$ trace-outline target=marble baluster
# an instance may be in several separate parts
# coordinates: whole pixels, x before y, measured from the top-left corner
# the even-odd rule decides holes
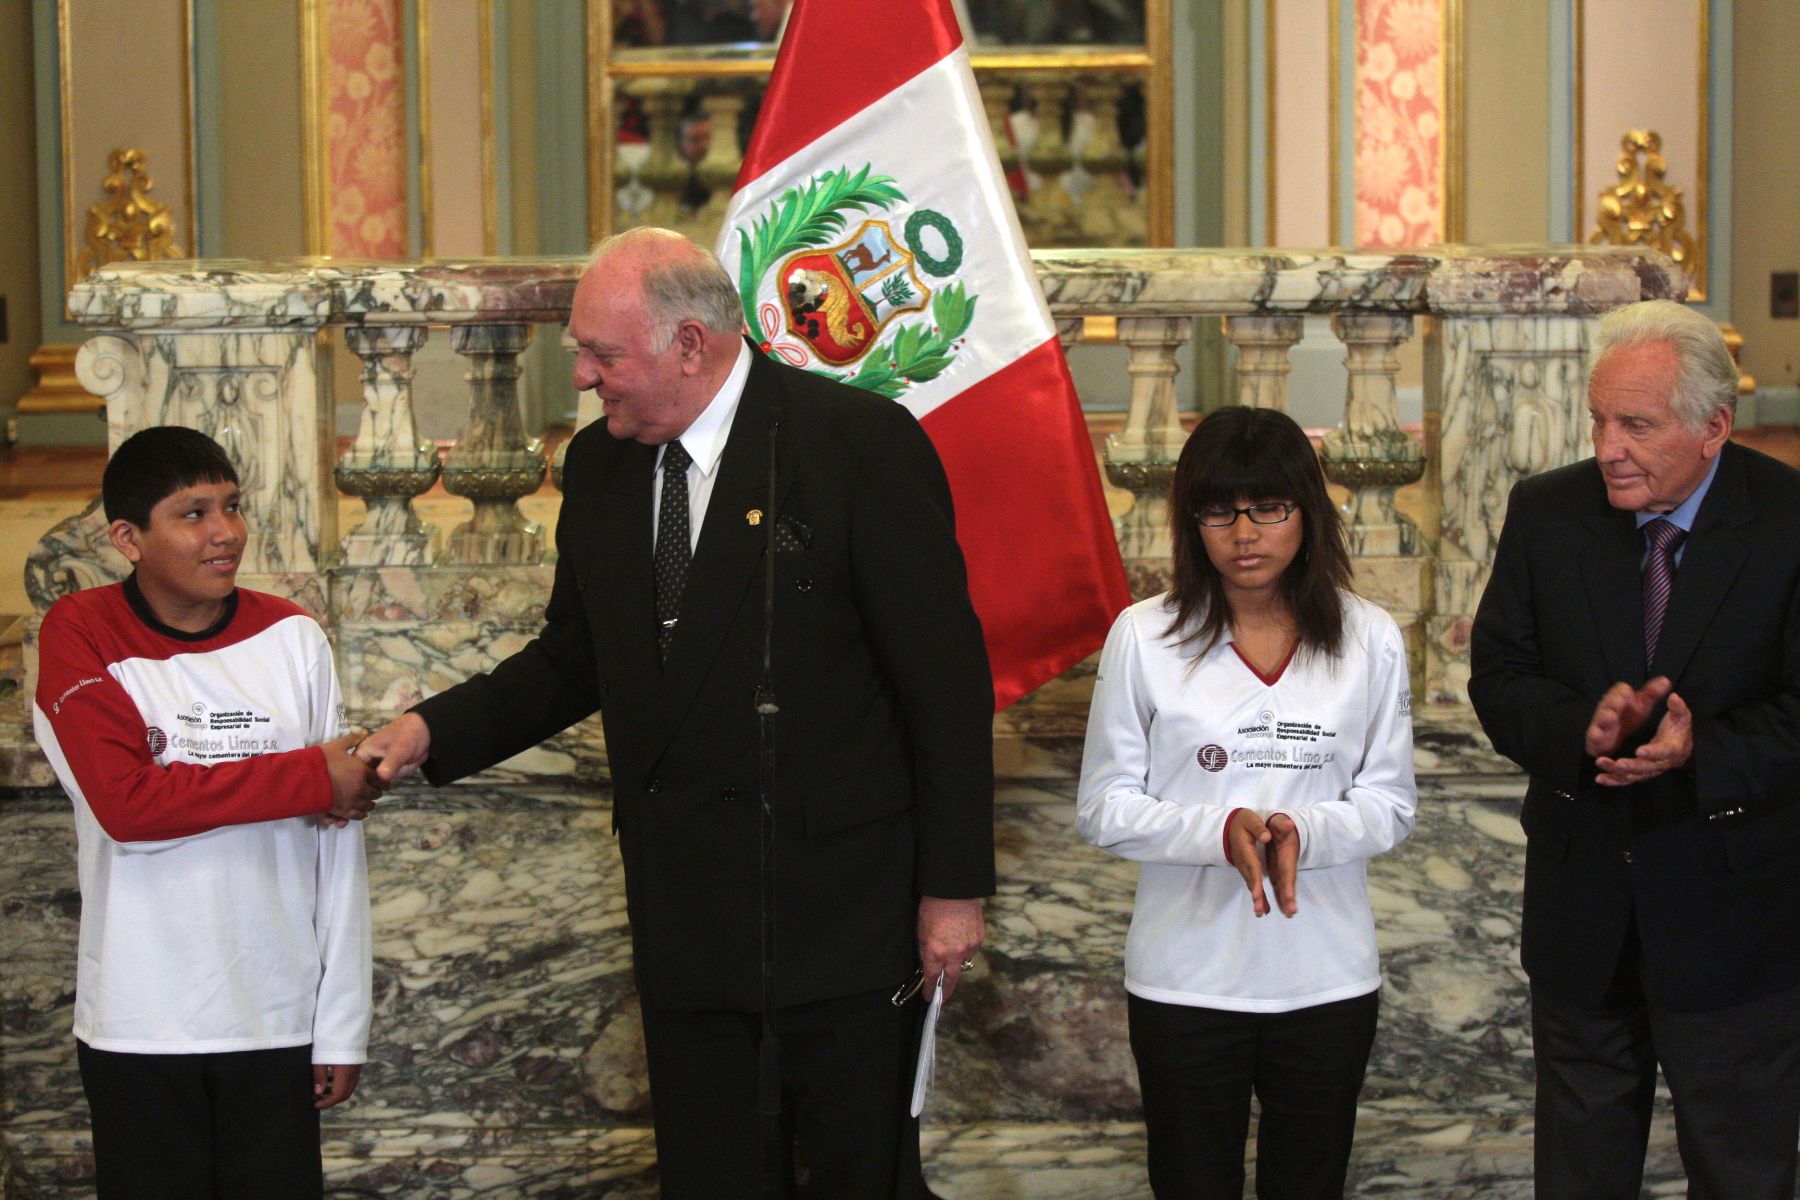
[[[1122,83],[1098,78],[1082,85],[1083,100],[1092,120],[1092,131],[1081,154],[1082,163],[1091,178],[1078,206],[1077,221],[1082,241],[1090,245],[1117,246],[1132,244],[1126,216],[1134,206],[1125,183],[1130,158],[1119,137],[1119,105],[1124,90]]]
[[[362,360],[363,407],[356,440],[337,465],[335,476],[339,489],[364,500],[368,511],[362,523],[341,541],[341,561],[348,566],[423,565],[430,563],[432,532],[413,510],[412,498],[430,489],[441,471],[435,446],[417,435],[412,404],[412,356],[425,342],[428,330],[422,325],[369,326],[353,325],[344,327],[345,342]]]
[[[982,104],[996,148],[1003,175],[1009,176],[1019,167],[1019,152],[1011,134],[1010,123],[1014,84],[1010,76],[1000,77],[985,74],[979,77],[978,86]]]
[[[1074,163],[1063,131],[1070,87],[1065,78],[1039,76],[1027,87],[1034,106],[1036,134],[1025,160],[1035,176],[1031,194],[1025,206],[1028,213],[1029,240],[1033,245],[1067,244],[1078,237],[1074,205],[1062,178]]]
[[[679,197],[688,177],[689,165],[680,155],[677,148],[679,117],[684,101],[681,84],[662,80],[644,80],[635,85],[642,89],[650,149],[648,159],[639,174],[640,181],[654,193],[654,197],[640,214],[641,224],[671,228],[679,218]]]
[[[1225,336],[1237,349],[1237,404],[1286,411],[1288,406],[1288,377],[1291,371],[1290,350],[1303,336],[1304,318],[1298,315],[1234,315],[1224,319]]]
[[[740,93],[731,91],[705,96],[700,102],[711,132],[707,150],[696,169],[698,181],[709,193],[706,204],[695,214],[692,223],[694,236],[706,246],[715,241],[731,199],[735,182],[742,163],[742,148],[739,135],[739,121],[747,99]]]
[[[466,430],[445,457],[443,472],[445,491],[470,499],[475,509],[470,521],[457,527],[446,540],[444,560],[449,564],[537,562],[544,548],[542,529],[519,510],[517,501],[538,491],[547,470],[542,441],[524,434],[518,393],[519,357],[529,343],[534,329],[524,324],[472,324],[451,327],[453,350],[469,360],[470,408]]]
[[[1358,591],[1391,613],[1406,639],[1414,691],[1423,687],[1425,621],[1430,605],[1430,562],[1417,522],[1396,508],[1396,488],[1419,480],[1426,469],[1426,450],[1400,427],[1395,382],[1399,366],[1393,350],[1413,333],[1411,316],[1341,312],[1333,317],[1333,328],[1345,347],[1348,376],[1346,404],[1342,425],[1326,434],[1320,451],[1326,477],[1350,490],[1346,529]]]
[[[1395,488],[1419,480],[1425,468],[1424,448],[1400,428],[1395,382],[1399,366],[1393,350],[1412,335],[1411,316],[1380,314],[1338,314],[1332,318],[1333,329],[1345,346],[1348,377],[1345,413],[1341,425],[1324,436],[1321,454],[1328,477],[1351,490],[1347,529],[1353,554],[1369,555],[1418,554],[1422,548],[1417,525],[1394,507]]]
[[[1179,370],[1177,354],[1191,335],[1191,317],[1122,317],[1118,322],[1118,340],[1127,347],[1131,389],[1126,428],[1107,436],[1104,459],[1107,477],[1114,485],[1134,493],[1132,507],[1114,522],[1135,595],[1150,595],[1166,587],[1166,571],[1172,548],[1169,529],[1168,495],[1184,434],[1176,405],[1175,378]]]

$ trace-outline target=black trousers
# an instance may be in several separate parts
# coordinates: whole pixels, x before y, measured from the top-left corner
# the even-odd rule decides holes
[[[782,1087],[782,1176],[787,1195],[824,1200],[914,1200],[921,1195],[917,1121],[907,1116],[923,1006],[916,998],[902,1008],[890,1004],[890,992],[877,992],[786,1008],[778,1014]],[[760,1014],[737,1012],[689,1012],[645,1007],[643,1019],[662,1197],[666,1200],[733,1200],[759,1196],[763,1141],[757,1091]]]
[[[1260,1200],[1325,1200],[1342,1196],[1354,1133],[1356,1108],[1376,1028],[1380,993],[1280,1013],[1247,1013],[1169,1004],[1128,996],[1130,1040],[1137,1063],[1147,1131],[1150,1183],[1157,1200],[1240,1200],[1245,1182],[1245,1147],[1253,1092],[1261,1108],[1257,1142],[1257,1195]]]
[[[311,1047],[204,1054],[137,1054],[96,1050],[77,1039],[78,1065],[91,1112],[98,1198],[112,1200],[317,1200],[323,1193],[318,1110],[313,1109]]]
[[[1794,1200],[1797,1144],[1800,1140],[1800,988],[1708,1013],[1677,1013],[1662,1009],[1643,995],[1634,962],[1620,974],[1599,1010],[1568,1005],[1535,986],[1532,991],[1533,1042],[1537,1071],[1535,1161],[1536,1194],[1542,1200],[1638,1200],[1659,1061],[1674,1100],[1678,1147],[1688,1179],[1690,1200]]]

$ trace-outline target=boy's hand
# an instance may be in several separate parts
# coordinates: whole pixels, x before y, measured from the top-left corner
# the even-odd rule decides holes
[[[362,819],[374,809],[376,802],[388,786],[369,766],[350,753],[365,737],[359,729],[322,745],[332,786],[333,804],[324,815],[335,823]]]
[[[314,1107],[321,1110],[334,1106],[350,1098],[357,1087],[362,1069],[361,1065],[332,1065],[316,1064],[312,1066]]]
[[[384,786],[415,771],[430,755],[431,734],[423,718],[412,712],[406,712],[361,742],[358,757],[373,765]]]

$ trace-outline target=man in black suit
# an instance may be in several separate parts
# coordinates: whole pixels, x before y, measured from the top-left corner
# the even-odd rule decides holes
[[[1716,326],[1683,304],[1653,300],[1609,313],[1598,325],[1587,388],[1596,457],[1522,482],[1514,489],[1473,634],[1470,697],[1495,747],[1530,772],[1522,816],[1527,843],[1522,961],[1530,977],[1537,1084],[1536,1177],[1539,1197],[1638,1197],[1658,1063],[1674,1096],[1678,1143],[1693,1198],[1793,1200],[1800,1124],[1800,472],[1730,442],[1738,374]]]
[[[741,307],[729,277],[706,250],[670,231],[640,229],[604,241],[576,289],[569,328],[578,346],[575,384],[602,397],[605,417],[575,436],[566,459],[555,581],[540,637],[493,669],[422,703],[362,744],[387,779],[419,766],[439,785],[506,759],[594,712],[603,713],[646,1043],[663,1196],[711,1199],[756,1194],[758,1164],[757,1073],[760,997],[758,685],[763,661],[766,522],[777,522],[772,660],[778,764],[773,799],[777,976],[783,1105],[816,1197],[916,1195],[916,1126],[905,1120],[920,1007],[890,1002],[918,966],[952,990],[984,937],[980,898],[993,892],[991,683],[980,625],[970,605],[946,479],[928,439],[904,407],[758,355],[740,335]],[[771,443],[775,443],[777,502],[769,504]]]

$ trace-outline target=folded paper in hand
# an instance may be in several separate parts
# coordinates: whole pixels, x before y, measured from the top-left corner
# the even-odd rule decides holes
[[[936,981],[932,997],[923,1023],[917,1060],[909,1115],[916,1117],[921,1115],[926,1095],[932,1084],[935,1072],[935,1053],[937,1029],[944,1002],[944,975],[941,971]]]

